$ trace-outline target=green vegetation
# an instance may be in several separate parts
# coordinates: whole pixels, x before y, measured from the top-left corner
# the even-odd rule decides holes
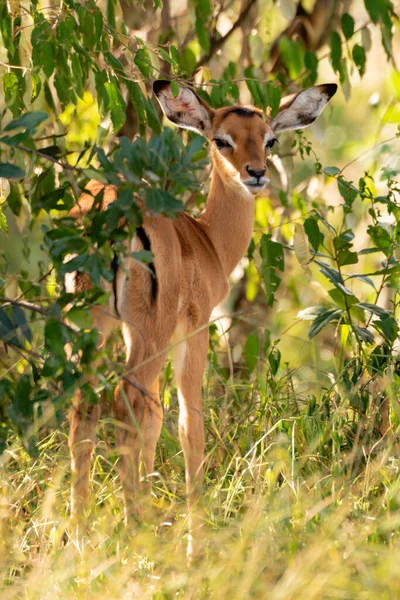
[[[57,5],[0,1],[0,534],[1,598],[147,598],[155,600],[178,598],[395,598],[400,596],[400,460],[398,436],[400,430],[399,291],[400,272],[399,173],[400,76],[395,58],[400,46],[398,4],[389,0],[280,0],[176,3],[78,2],[68,0]],[[69,523],[68,407],[77,387],[89,401],[98,398],[87,382],[94,360],[100,358],[98,389],[108,407],[124,367],[123,341],[117,333],[99,353],[96,348],[97,334],[87,317],[88,307],[108,301],[100,280],[112,281],[111,259],[123,260],[124,242],[141,222],[140,198],[149,210],[172,217],[182,209],[196,215],[206,199],[209,178],[206,141],[195,133],[182,133],[163,121],[151,93],[151,81],[160,77],[190,85],[214,108],[238,102],[254,104],[275,115],[282,97],[315,83],[337,81],[341,87],[324,116],[309,131],[283,134],[271,160],[271,189],[257,199],[254,235],[248,253],[232,277],[232,292],[210,326],[211,340],[204,387],[204,409],[207,437],[206,482],[201,504],[204,524],[198,535],[203,552],[191,566],[186,565],[186,514],[183,459],[178,440],[176,391],[169,360],[161,384],[165,418],[153,478],[152,513],[147,521],[125,530],[110,410],[103,412],[91,475],[91,499],[86,532],[76,532]],[[102,193],[81,223],[67,215],[89,179],[118,186],[118,199],[101,213]],[[77,269],[90,276],[93,287],[72,297],[64,288],[64,276]],[[149,261],[148,253],[141,252],[136,260]]]

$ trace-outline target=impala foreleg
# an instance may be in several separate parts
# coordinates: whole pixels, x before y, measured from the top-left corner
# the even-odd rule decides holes
[[[173,355],[175,374],[177,379],[180,415],[179,420],[179,434],[185,460],[187,500],[188,504],[189,537],[188,552],[189,558],[194,554],[193,539],[201,523],[196,518],[198,497],[203,480],[205,443],[202,392],[202,379],[207,357],[208,339],[208,329],[182,342],[176,346]]]

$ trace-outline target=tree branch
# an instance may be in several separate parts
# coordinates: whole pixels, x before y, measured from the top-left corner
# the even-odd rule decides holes
[[[219,38],[214,38],[211,40],[209,52],[203,56],[198,62],[194,70],[194,73],[198,71],[198,69],[208,63],[211,59],[225,43],[236,29],[239,28],[246,19],[252,7],[256,4],[257,0],[250,0],[230,29],[225,35]]]
[[[317,51],[325,44],[331,31],[335,28],[338,19],[341,13],[346,10],[349,0],[339,3],[335,0],[316,0],[315,4],[310,14],[303,8],[301,0],[299,0],[294,18],[285,29],[274,41],[271,46],[269,71],[275,73],[283,70],[286,71],[286,67],[282,60],[279,45],[280,39],[300,40],[305,50]]]

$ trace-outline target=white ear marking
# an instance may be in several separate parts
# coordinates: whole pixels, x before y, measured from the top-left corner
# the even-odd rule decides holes
[[[336,92],[337,88],[337,84],[322,84],[324,85],[315,86],[302,91],[296,95],[287,97],[282,100],[278,113],[271,123],[271,127],[275,133],[287,129],[301,129],[310,125],[321,113],[329,101]]]
[[[207,137],[212,136],[212,126],[211,119],[213,111],[190,89],[179,85],[179,91],[177,97],[172,94],[169,82],[163,81],[156,81],[153,85],[154,91],[166,116],[174,123],[183,128],[193,130]]]

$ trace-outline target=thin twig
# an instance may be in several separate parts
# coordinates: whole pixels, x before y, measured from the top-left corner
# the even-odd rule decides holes
[[[247,17],[252,7],[256,4],[256,0],[250,0],[246,7],[239,16],[227,33],[223,36],[218,39],[215,38],[211,40],[210,47],[209,51],[199,60],[194,69],[194,73],[198,71],[198,69],[209,62],[209,61],[214,55],[225,43],[233,33],[236,29],[240,27]]]

